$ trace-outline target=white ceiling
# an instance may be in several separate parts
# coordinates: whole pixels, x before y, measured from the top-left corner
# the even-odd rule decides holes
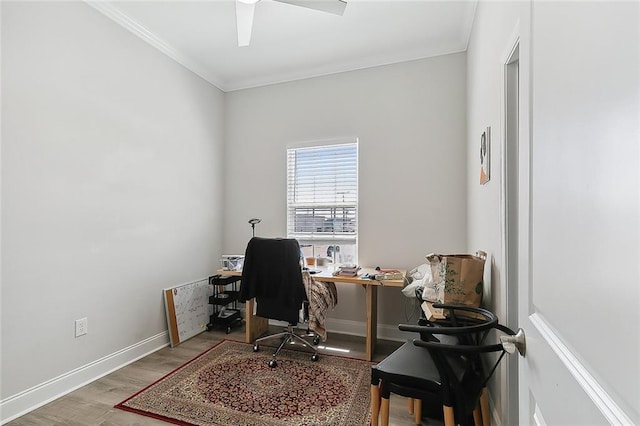
[[[101,1],[88,3],[224,91],[229,91],[439,55],[466,50],[475,12],[476,0],[413,1],[395,0],[348,0],[344,15],[340,16],[269,0],[262,0],[256,5],[251,44],[246,47],[237,47],[235,4],[233,0],[208,0],[192,1],[170,0],[145,0],[141,1]]]

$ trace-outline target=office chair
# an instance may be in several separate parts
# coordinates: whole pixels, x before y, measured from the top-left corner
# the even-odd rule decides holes
[[[253,237],[249,242],[246,249],[241,280],[240,301],[244,302],[255,297],[256,301],[256,316],[288,322],[286,331],[256,339],[253,348],[254,352],[259,351],[260,343],[266,340],[280,338],[281,342],[273,354],[273,358],[269,362],[269,367],[273,368],[277,366],[276,356],[287,343],[299,342],[303,347],[313,350],[312,361],[317,361],[319,357],[315,348],[293,330],[299,320],[299,312],[306,298],[300,262],[300,248],[298,242],[294,239],[270,238]],[[319,339],[314,339],[315,344]]]
[[[399,330],[420,333],[420,338],[407,342],[371,370],[371,402],[372,426],[378,425],[379,415],[383,426],[388,425],[390,393],[395,393],[409,398],[409,411],[414,413],[416,425],[421,423],[421,400],[441,401],[445,426],[472,424],[490,426],[489,410],[486,389],[486,384],[506,352],[501,344],[486,344],[485,340],[491,331],[496,330],[513,336],[513,331],[499,324],[494,314],[484,309],[453,305],[434,305],[447,309],[449,313],[447,319],[430,322],[422,319],[419,325],[399,324]],[[500,352],[496,360],[489,360],[487,354]],[[493,361],[493,368],[485,372],[485,362],[488,366]]]

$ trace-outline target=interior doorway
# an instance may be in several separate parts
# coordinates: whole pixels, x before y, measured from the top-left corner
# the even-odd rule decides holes
[[[519,190],[518,186],[519,178],[518,162],[519,132],[519,42],[516,41],[504,65],[504,116],[503,169],[503,203],[504,215],[503,228],[504,259],[506,267],[505,280],[506,286],[506,324],[513,329],[517,331],[519,322],[518,313],[518,205]],[[507,357],[507,410],[504,424],[517,424],[519,416],[518,391],[518,367],[519,357]]]

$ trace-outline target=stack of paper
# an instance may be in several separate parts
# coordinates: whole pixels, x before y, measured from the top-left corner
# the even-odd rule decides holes
[[[333,274],[335,275],[342,276],[350,276],[354,277],[358,275],[359,270],[361,269],[359,266],[355,265],[344,265],[339,267],[337,271]]]

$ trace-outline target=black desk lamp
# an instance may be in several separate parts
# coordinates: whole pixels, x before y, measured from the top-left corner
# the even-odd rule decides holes
[[[261,222],[261,219],[259,218],[253,218],[249,220],[248,223],[251,224],[252,228],[253,237],[255,237],[255,225]]]

